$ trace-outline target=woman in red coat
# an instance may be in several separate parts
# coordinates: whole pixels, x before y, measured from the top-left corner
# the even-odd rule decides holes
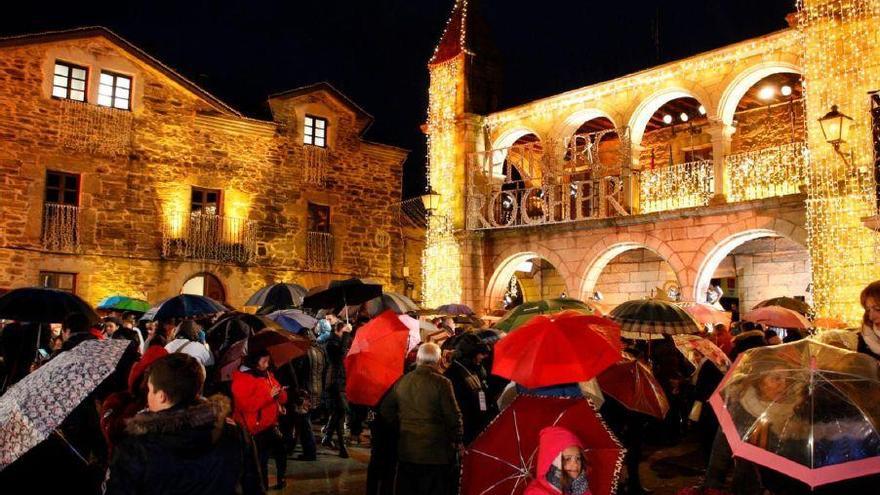
[[[561,427],[552,426],[541,429],[539,436],[539,442],[536,478],[527,487],[524,495],[590,495],[583,452],[583,444],[571,431]]]
[[[268,490],[268,462],[270,455],[275,459],[277,478],[275,488],[280,489],[285,486],[286,464],[286,454],[278,425],[280,414],[284,414],[284,404],[288,398],[284,389],[269,370],[271,359],[267,351],[263,350],[248,354],[243,361],[241,368],[233,373],[231,387],[233,399],[233,418],[253,436],[259,457],[262,471],[263,484]]]

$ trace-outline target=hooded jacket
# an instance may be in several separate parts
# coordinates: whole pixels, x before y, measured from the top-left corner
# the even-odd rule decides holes
[[[133,365],[128,377],[128,389],[113,393],[104,400],[101,406],[101,412],[100,425],[111,454],[113,447],[123,438],[125,427],[125,421],[134,416],[141,410],[146,407],[146,397],[139,388],[144,386],[142,379],[145,373],[152,363],[169,354],[164,348],[157,346],[150,346],[139,361]]]
[[[565,448],[572,446],[576,446],[583,451],[583,444],[578,437],[569,430],[561,427],[551,426],[542,429],[539,434],[539,441],[536,477],[526,488],[524,495],[558,495],[562,493],[561,489],[549,479],[554,476],[549,475],[553,464]],[[572,492],[581,495],[591,495],[589,489],[584,487],[585,491]],[[584,473],[587,467],[583,466]]]
[[[126,428],[127,436],[115,449],[108,473],[105,495],[184,494],[188,495],[209,494],[223,495],[264,493],[254,447],[250,437],[239,427],[227,421],[230,410],[229,399],[218,395],[207,399],[202,399],[185,407],[176,407],[160,412],[142,412],[128,421]]]
[[[278,424],[279,416],[279,406],[287,403],[287,394],[283,389],[276,398],[272,396],[272,387],[281,387],[279,383],[271,372],[265,372],[265,377],[252,371],[234,371],[232,377],[232,384],[231,388],[234,404],[234,419],[241,425],[246,428],[249,433],[253,435],[268,429]]]

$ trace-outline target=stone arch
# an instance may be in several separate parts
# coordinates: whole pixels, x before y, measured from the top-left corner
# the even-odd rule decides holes
[[[718,103],[717,115],[724,125],[732,125],[737,106],[748,90],[762,79],[775,73],[791,73],[802,74],[802,69],[794,63],[783,61],[765,61],[751,66],[740,72],[729,82],[722,93]]]
[[[704,241],[698,252],[694,265],[698,267],[690,288],[692,297],[698,301],[704,295],[715,272],[720,264],[733,250],[749,241],[769,237],[784,237],[807,249],[807,233],[804,228],[786,220],[772,217],[758,217],[743,220],[720,228]]]
[[[498,261],[493,263],[493,272],[486,287],[483,304],[485,308],[491,309],[494,301],[500,300],[503,296],[508,282],[520,263],[535,258],[541,258],[550,263],[557,271],[566,284],[565,291],[570,294],[570,274],[567,266],[560,256],[551,250],[539,245],[531,245],[524,248],[515,244],[494,258]]]
[[[587,108],[576,111],[567,117],[559,124],[554,129],[552,135],[558,142],[564,142],[567,138],[571,137],[578,128],[586,122],[601,117],[607,118],[617,129],[618,125],[618,119],[612,117],[610,113],[598,108]]]
[[[580,286],[579,298],[585,299],[590,297],[603,271],[610,262],[619,255],[631,250],[640,249],[646,249],[654,253],[667,263],[675,274],[679,287],[685,288],[686,280],[686,267],[680,256],[674,252],[670,246],[656,237],[642,234],[630,236],[610,236],[601,238],[590,250],[584,258],[579,273],[583,273]]]
[[[543,143],[543,138],[539,133],[528,127],[519,126],[507,130],[501,133],[498,137],[493,140],[490,148],[493,174],[497,176],[503,175],[502,169],[508,153],[508,149],[519,139],[530,134],[537,136],[539,141]]]
[[[641,143],[647,125],[654,113],[661,107],[668,102],[678,98],[689,97],[696,99],[710,112],[712,101],[709,94],[704,91],[700,88],[695,88],[690,90],[680,86],[675,86],[662,89],[654,93],[642,101],[633,112],[628,122],[631,142],[636,145]],[[706,117],[712,117],[711,113]]]

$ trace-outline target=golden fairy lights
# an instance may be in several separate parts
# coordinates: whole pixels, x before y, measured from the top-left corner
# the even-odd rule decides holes
[[[728,200],[733,202],[753,200],[799,193],[801,187],[806,185],[808,168],[808,150],[805,143],[799,142],[775,147],[729,155],[725,159],[729,184],[726,188]]]
[[[424,304],[429,307],[460,301],[462,282],[461,276],[460,249],[453,231],[455,218],[461,215],[463,195],[459,189],[462,178],[456,174],[456,161],[459,157],[455,124],[460,86],[463,82],[463,54],[447,61],[430,67],[430,80],[428,122],[428,183],[440,195],[437,209],[429,220],[423,262]]]
[[[814,298],[813,304],[819,316],[839,318],[852,324],[860,321],[859,292],[867,283],[880,277],[876,255],[877,235],[862,225],[861,218],[875,214],[871,140],[868,90],[880,89],[880,24],[880,0],[798,0],[798,27],[803,36],[807,118],[810,158],[807,210],[808,244],[812,259]],[[837,155],[832,146],[825,142],[818,119],[835,105],[856,120],[845,146],[846,159]]]
[[[714,177],[712,160],[702,160],[647,170],[643,170],[640,174],[640,213],[648,213],[683,208],[702,206],[707,205],[714,192]]]

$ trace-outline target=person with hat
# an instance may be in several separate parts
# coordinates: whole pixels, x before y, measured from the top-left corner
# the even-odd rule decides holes
[[[489,396],[488,374],[482,363],[490,355],[491,351],[488,345],[481,341],[479,337],[471,333],[465,333],[459,337],[451,363],[444,374],[452,383],[455,397],[460,408],[463,419],[463,440],[466,445],[473,441],[497,414],[498,410],[494,398]]]

